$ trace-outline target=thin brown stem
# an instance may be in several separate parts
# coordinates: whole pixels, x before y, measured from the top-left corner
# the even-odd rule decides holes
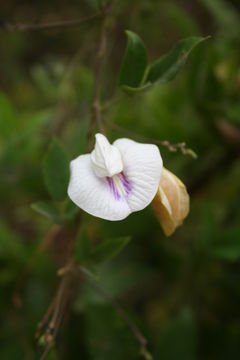
[[[43,320],[39,323],[36,336],[39,340],[43,335],[44,342],[46,346],[40,358],[42,360],[46,359],[47,355],[51,350],[54,344],[59,331],[60,326],[66,313],[66,310],[72,299],[78,287],[81,278],[75,276],[75,269],[74,250],[77,238],[77,234],[81,225],[81,222],[79,218],[80,224],[70,239],[68,258],[64,267],[67,270],[61,273],[62,277],[59,285],[55,295],[43,318]],[[42,330],[45,326],[45,331]]]
[[[100,132],[104,133],[104,129],[103,127],[101,110],[100,101],[100,96],[101,82],[103,65],[104,55],[106,44],[106,16],[110,8],[112,1],[109,1],[105,7],[100,6],[102,13],[102,22],[100,34],[99,39],[99,43],[97,51],[95,70],[95,82],[93,102],[92,104],[91,111],[90,126],[88,136],[88,145],[90,151],[95,125],[97,125]]]
[[[186,147],[186,143],[185,142],[181,142],[173,144],[166,140],[159,140],[139,134],[133,131],[129,130],[114,123],[108,120],[105,120],[109,127],[113,128],[119,132],[132,137],[140,141],[144,141],[154,143],[152,144],[160,145],[165,147],[171,152],[176,152],[179,150],[181,151],[183,155],[188,155],[194,157],[192,158],[197,158],[197,156],[195,152],[191,149]]]
[[[36,335],[36,338],[39,338],[40,334],[41,334],[42,330],[47,323],[48,323],[49,319],[52,314],[53,313],[56,302],[57,296],[55,295],[46,312],[42,320],[38,323]]]
[[[40,359],[41,360],[45,360],[47,356],[51,350],[53,345],[50,343],[49,343],[47,347],[45,349]]]
[[[50,305],[42,321],[40,322],[41,330],[44,325],[47,325],[46,332],[45,330],[44,336],[46,344],[46,348],[45,348],[40,360],[44,360],[53,347],[56,338],[66,310],[67,306],[70,302],[71,298],[72,291],[71,291],[73,279],[73,273],[70,271],[65,273],[61,281],[56,294],[53,301]],[[69,268],[73,268],[73,261],[71,257],[68,264]],[[40,337],[41,331],[38,331],[37,335]],[[52,315],[50,322],[49,320],[50,315]]]
[[[67,20],[52,22],[43,23],[35,24],[30,24],[20,23],[14,24],[7,22],[5,22],[1,23],[0,27],[0,31],[3,32],[27,32],[34,31],[53,30],[66,28],[70,28],[78,26],[101,17],[102,16],[102,12],[98,12],[83,18],[72,20]]]

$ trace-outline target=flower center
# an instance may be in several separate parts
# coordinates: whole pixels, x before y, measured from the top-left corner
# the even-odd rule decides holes
[[[123,164],[121,154],[118,148],[110,144],[105,136],[101,134],[96,134],[96,141],[94,149],[91,154],[91,160],[92,166],[96,176],[101,178],[105,178],[113,195],[116,200],[124,199],[128,196],[131,191],[131,186],[127,178],[123,172]]]
[[[123,166],[121,154],[118,148],[110,144],[105,136],[101,134],[96,134],[96,140],[95,147],[91,154],[91,158],[92,166],[96,176],[101,177],[112,177],[117,174],[121,173],[123,170]]]
[[[131,186],[128,180],[124,174],[123,172],[120,173],[115,175],[111,177],[106,177],[107,181],[111,191],[113,194],[115,199],[118,200],[119,200],[128,196],[131,191]]]

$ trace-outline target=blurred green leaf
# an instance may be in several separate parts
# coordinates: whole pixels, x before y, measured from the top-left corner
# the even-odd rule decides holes
[[[0,138],[4,139],[9,137],[12,133],[16,132],[17,128],[17,115],[13,106],[9,99],[5,94],[0,92]]]
[[[81,266],[80,268],[81,272],[87,276],[89,278],[93,280],[94,278],[94,280],[98,280],[98,274],[97,270],[94,266],[90,266],[89,263],[87,267],[85,266]]]
[[[61,224],[63,222],[64,218],[60,211],[59,210],[53,203],[49,202],[40,201],[31,205],[31,208],[35,211],[51,220],[52,221],[57,224]]]
[[[50,195],[51,195],[54,200],[60,201],[65,199],[67,195],[67,189],[70,175],[69,160],[68,156],[63,146],[60,141],[54,138],[50,145],[43,164],[43,170],[44,180]]]
[[[169,360],[178,360],[182,359],[187,360],[193,360],[197,359],[197,331],[195,322],[191,310],[186,308],[181,310],[181,311],[177,317],[171,321],[168,322],[168,324],[159,335],[159,340],[156,351],[154,355],[154,359]]]
[[[79,210],[74,204],[70,202],[70,201],[65,204],[56,203],[48,201],[38,201],[40,202],[33,203],[31,206],[32,209],[42,215],[46,217],[52,221],[57,224],[61,224],[65,222],[71,221],[75,216]]]
[[[145,47],[143,42],[138,35],[131,31],[126,31],[128,39],[127,47],[125,53],[121,67],[120,71],[120,75],[119,82],[120,86],[124,86],[123,85],[135,88],[139,86],[143,79],[147,66],[147,55]]]
[[[82,262],[85,260],[89,259],[91,252],[91,246],[87,232],[85,227],[82,227],[78,236],[76,246],[75,255],[77,262],[81,263]]]
[[[14,230],[10,227],[1,219],[0,222],[0,259],[4,259],[4,258],[8,259],[8,260],[12,258],[16,261],[23,261],[26,259],[28,252],[27,253],[27,248],[25,248],[21,238],[16,234]]]
[[[229,120],[234,123],[239,124],[240,124],[240,104],[238,103],[234,103],[236,104],[232,104],[228,107],[227,108],[225,112],[228,119]]]
[[[233,36],[239,35],[240,31],[240,18],[239,14],[233,6],[229,1],[219,0],[202,0],[202,1],[206,6],[211,13],[218,24],[221,28],[223,35],[228,36],[228,35]]]
[[[139,357],[139,345],[130,329],[128,327],[123,319],[121,319],[115,309],[108,305],[99,304],[97,305],[89,305],[85,311],[87,342],[89,359],[98,360],[142,360],[142,357]],[[159,358],[155,360],[161,359]]]
[[[181,37],[187,37],[191,35],[192,34],[197,34],[200,32],[199,25],[196,21],[197,20],[188,13],[188,12],[181,4],[175,3],[171,1],[172,2],[166,2],[166,9],[167,17],[168,15],[170,21],[174,22],[174,26],[177,28],[178,32]]]
[[[5,286],[11,282],[14,281],[14,280],[16,276],[16,271],[13,270],[15,269],[8,269],[10,268],[2,269],[1,267],[0,276],[0,286]]]
[[[219,259],[228,261],[232,262],[236,261],[240,259],[240,228],[232,228],[227,231],[223,234],[221,234],[218,238],[218,240],[214,245],[211,252],[213,256]]]
[[[58,356],[57,358],[57,353],[54,347],[53,347],[48,354],[46,358],[46,360],[57,360]]]
[[[75,218],[75,217],[79,211],[79,209],[71,200],[67,200],[67,202],[63,205],[65,205],[63,209],[65,221],[69,221]]]
[[[110,239],[104,241],[93,250],[91,255],[91,259],[96,262],[102,262],[110,259],[118,255],[129,242],[131,238],[129,236],[127,237],[122,237]]]
[[[199,44],[209,37],[202,38],[204,37],[190,37],[179,41],[171,51],[161,57],[151,65],[147,78],[146,82],[153,82],[151,83],[158,82],[163,83],[174,79],[184,65],[190,52]]]
[[[57,82],[51,75],[48,68],[39,64],[34,67],[33,67],[31,71],[32,77],[34,81],[39,88],[44,97],[45,97],[49,100],[56,100],[58,97],[59,85]]]

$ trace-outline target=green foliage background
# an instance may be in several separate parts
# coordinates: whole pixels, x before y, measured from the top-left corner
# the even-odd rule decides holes
[[[145,136],[174,143],[184,141],[198,154],[197,160],[160,148],[165,166],[181,178],[188,188],[191,198],[191,212],[184,224],[171,238],[165,238],[150,206],[120,222],[109,222],[83,214],[84,233],[78,234],[77,258],[83,260],[92,254],[88,242],[99,247],[94,254],[100,260],[107,252],[109,259],[95,265],[96,281],[112,298],[117,300],[139,327],[148,340],[148,348],[155,360],[221,360],[240,358],[240,160],[240,17],[238,1],[208,0],[135,1],[115,0],[109,22],[108,38],[101,94],[104,110],[105,127],[110,140],[133,133],[131,137],[139,140]],[[48,149],[53,136],[58,138],[51,146],[51,155],[59,167],[86,150],[88,126],[93,95],[94,76],[93,71],[99,32],[99,19],[71,29],[34,32],[0,32],[0,87],[0,295],[0,359],[40,359],[41,352],[34,337],[37,324],[44,315],[60,281],[57,270],[65,264],[70,238],[76,236],[76,224],[80,215],[69,201],[51,202],[47,189],[52,193],[52,186],[43,169],[48,167],[49,157]],[[73,302],[64,320],[54,349],[49,355],[49,359],[134,360],[139,358],[139,345],[123,319],[86,281],[76,292]],[[117,102],[108,103],[112,98],[120,94],[118,74],[126,43],[125,29],[131,29],[144,40],[150,63],[173,47],[178,40],[190,36],[213,36],[192,52],[184,69],[173,82],[157,85],[147,91],[132,96],[125,95]],[[95,0],[18,2],[10,0],[0,5],[1,24],[20,22],[31,23],[81,18],[98,10]],[[117,238],[118,249],[112,249],[111,242],[100,247],[102,240]],[[64,195],[61,188],[53,190],[55,200],[62,200]],[[50,244],[42,249],[42,242],[49,243],[48,232],[58,234]],[[120,251],[122,236],[126,248],[114,258],[115,253]],[[62,165],[58,158],[56,147],[62,150]],[[54,223],[66,222],[62,231]],[[32,208],[47,216],[38,215]],[[63,184],[68,174],[63,174]],[[127,130],[122,132],[116,125]]]

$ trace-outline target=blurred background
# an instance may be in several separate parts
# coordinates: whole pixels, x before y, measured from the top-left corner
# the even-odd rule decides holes
[[[108,103],[118,93],[117,86],[118,74],[126,43],[125,28],[134,31],[144,40],[151,61],[170,50],[179,39],[190,36],[212,36],[209,40],[197,47],[190,56],[184,69],[173,82],[158,86],[140,95],[123,97],[119,102],[110,104],[104,113],[105,127],[110,140],[128,135],[128,131],[134,131],[133,139],[140,140],[145,136],[174,143],[183,141],[199,155],[197,159],[160,148],[165,166],[179,177],[186,184],[191,197],[191,211],[183,226],[170,238],[165,237],[150,206],[120,222],[109,222],[83,214],[89,237],[93,243],[109,237],[130,235],[133,239],[119,256],[102,264],[98,269],[98,283],[112,298],[117,300],[141,330],[147,339],[149,350],[155,360],[223,360],[240,358],[240,158],[240,4],[238,0],[167,0],[115,0],[109,18],[109,27],[101,92],[102,104]],[[93,96],[94,76],[93,72],[99,35],[99,18],[72,28],[47,31],[9,32],[9,24],[22,23],[39,23],[82,18],[98,11],[95,0],[81,0],[23,1],[9,0],[0,4],[0,261],[0,358],[4,360],[39,359],[41,353],[35,339],[36,328],[60,283],[55,271],[64,264],[64,255],[73,231],[70,226],[62,228],[32,210],[30,206],[36,201],[49,199],[42,175],[42,162],[51,138],[56,135],[64,144],[71,159],[86,151],[88,127]],[[54,349],[49,355],[49,359],[130,360],[139,359],[139,345],[134,335],[119,314],[85,282],[76,293],[60,330]],[[49,245],[49,235],[57,234]]]

